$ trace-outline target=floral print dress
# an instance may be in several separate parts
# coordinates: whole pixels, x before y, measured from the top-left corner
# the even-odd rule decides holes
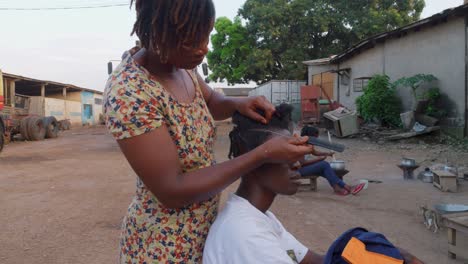
[[[104,93],[104,111],[106,118],[106,125],[113,136],[118,140],[129,138],[153,131],[162,125],[166,126],[177,148],[181,167],[184,173],[213,165],[214,161],[213,147],[215,135],[215,125],[202,94],[196,76],[193,72],[188,71],[194,82],[196,89],[196,96],[192,103],[180,103],[153,78],[146,69],[135,63],[129,52],[123,55],[123,61],[110,77]],[[139,178],[137,180],[136,193],[129,207],[128,212],[123,222],[120,247],[120,263],[201,263],[203,248],[208,231],[216,216],[218,207],[219,196],[200,203],[193,204],[185,208],[177,209],[171,209],[164,207]]]

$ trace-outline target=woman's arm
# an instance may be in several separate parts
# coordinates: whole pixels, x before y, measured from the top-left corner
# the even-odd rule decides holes
[[[276,137],[267,142],[250,152],[228,161],[209,167],[186,173],[182,172],[176,147],[166,127],[162,126],[151,132],[131,138],[118,141],[125,156],[136,173],[153,194],[166,206],[170,208],[180,208],[196,202],[202,201],[214,196],[236,180],[264,163],[281,162],[293,163],[311,151],[311,147],[306,145],[307,138],[292,138]]]
[[[199,74],[197,74],[198,82],[202,91],[204,98],[211,113],[215,120],[223,120],[232,117],[235,111],[238,111],[242,114],[263,123],[267,123],[275,111],[275,107],[262,96],[242,98],[237,98],[227,97],[219,93],[212,90],[204,81]],[[260,109],[265,112],[265,116],[259,115],[255,110]]]

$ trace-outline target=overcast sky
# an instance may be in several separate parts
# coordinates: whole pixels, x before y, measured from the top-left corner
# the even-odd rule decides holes
[[[0,22],[2,26],[0,37],[0,69],[9,73],[35,78],[63,82],[98,90],[102,90],[107,77],[107,61],[115,59],[119,59],[123,51],[133,46],[136,38],[130,37],[130,33],[134,19],[134,11],[125,6],[94,9],[40,11],[26,11],[0,10]],[[63,7],[105,4],[125,4],[130,0],[0,0],[0,9],[6,7],[22,8],[29,7]],[[423,18],[461,4],[464,0],[426,0],[426,7],[423,13]],[[217,11],[217,16],[226,16],[232,19],[245,0],[214,0]]]

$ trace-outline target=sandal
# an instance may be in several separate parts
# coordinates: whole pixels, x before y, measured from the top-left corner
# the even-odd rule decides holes
[[[353,187],[353,191],[352,189],[351,194],[355,195],[362,191],[365,185],[365,183],[361,183]]]
[[[336,194],[342,196],[346,196],[350,194],[350,192],[348,190],[344,189],[340,190],[342,191],[335,191]]]

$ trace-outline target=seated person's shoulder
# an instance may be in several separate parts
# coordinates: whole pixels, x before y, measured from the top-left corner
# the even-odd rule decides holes
[[[283,232],[278,232],[278,227],[276,223],[276,218],[271,219],[272,214],[268,213],[269,217],[258,211],[242,210],[243,208],[235,208],[227,206],[220,214],[211,228],[205,245],[204,254],[204,263],[258,263],[259,259],[266,263],[294,263],[283,248],[284,240],[281,234]]]

